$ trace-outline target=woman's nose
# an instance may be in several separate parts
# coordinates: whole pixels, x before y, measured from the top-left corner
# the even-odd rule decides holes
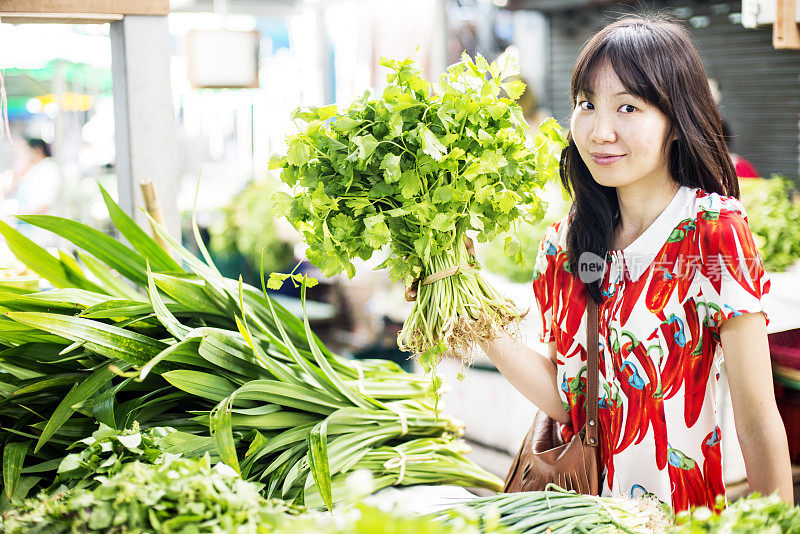
[[[605,143],[614,142],[616,139],[616,134],[613,122],[610,118],[604,117],[598,113],[595,118],[590,134],[592,142],[600,144],[601,143]]]

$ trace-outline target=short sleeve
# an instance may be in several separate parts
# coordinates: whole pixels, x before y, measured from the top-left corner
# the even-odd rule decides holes
[[[534,266],[532,286],[541,321],[541,335],[539,340],[545,344],[555,340],[555,335],[552,328],[555,284],[556,258],[558,247],[558,225],[561,223],[557,222],[549,226],[540,242]]]
[[[705,319],[707,324],[718,332],[722,324],[730,318],[747,313],[763,312],[768,325],[769,320],[763,306],[762,297],[769,292],[770,282],[759,254],[743,208],[736,198],[728,198],[725,205],[718,211],[703,211],[697,217],[698,254],[700,263],[701,285],[706,311]]]

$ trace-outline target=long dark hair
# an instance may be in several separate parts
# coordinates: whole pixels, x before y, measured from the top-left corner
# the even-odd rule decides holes
[[[712,96],[704,68],[687,31],[662,15],[647,17],[639,16],[627,17],[606,26],[585,44],[578,57],[572,74],[570,95],[574,110],[578,93],[591,91],[595,72],[608,61],[626,90],[656,107],[667,116],[677,136],[669,148],[669,172],[678,184],[739,198],[738,180],[724,141],[721,117]],[[560,174],[563,185],[573,198],[569,216],[569,226],[566,238],[570,264],[576,269],[581,253],[591,252],[602,258],[606,257],[614,229],[621,219],[615,188],[601,185],[596,182],[581,157],[570,133],[567,146],[561,155]],[[585,284],[589,295],[597,302],[601,302],[600,281]]]

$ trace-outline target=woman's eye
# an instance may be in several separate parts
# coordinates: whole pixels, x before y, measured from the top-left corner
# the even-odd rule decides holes
[[[582,109],[587,110],[593,109],[593,104],[587,101],[579,101],[578,103],[578,107]]]
[[[624,105],[619,108],[625,113],[631,113],[637,109],[635,106],[628,104]]]

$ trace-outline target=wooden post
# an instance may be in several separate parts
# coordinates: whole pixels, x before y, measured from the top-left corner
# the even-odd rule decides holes
[[[796,4],[799,0],[776,0],[776,5],[775,22],[773,26],[773,47],[776,49],[800,49],[800,29],[796,20],[797,9]]]
[[[12,23],[103,23],[122,20],[125,15],[166,15],[170,13],[169,0],[3,0],[0,4],[0,16],[3,22]]]
[[[167,229],[165,222],[164,215],[152,180],[148,178],[141,181],[140,186],[145,204],[145,208],[147,212],[153,219],[150,223],[154,240],[166,251],[169,252],[168,245],[156,230],[153,221],[160,225],[163,229]]]

